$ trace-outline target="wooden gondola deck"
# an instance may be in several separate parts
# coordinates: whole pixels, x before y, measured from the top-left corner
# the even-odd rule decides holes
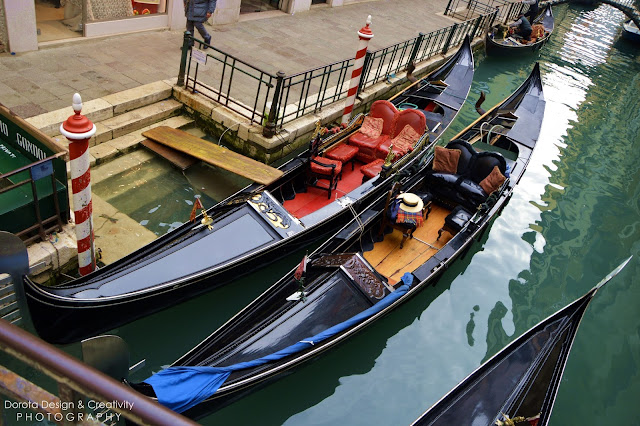
[[[365,258],[379,273],[387,278],[390,284],[398,283],[404,273],[412,271],[424,263],[438,251],[418,240],[421,240],[439,249],[443,247],[453,236],[445,231],[439,240],[437,240],[439,230],[443,227],[445,218],[450,212],[447,208],[434,204],[426,221],[413,234],[415,238],[406,240],[401,250],[400,245],[402,238],[402,232],[394,229],[392,233],[385,235],[383,241],[374,244],[373,249],[364,253]]]

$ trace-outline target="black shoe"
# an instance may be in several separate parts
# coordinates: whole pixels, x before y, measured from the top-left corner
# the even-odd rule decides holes
[[[211,39],[211,35],[208,35],[208,36],[204,38],[205,46],[204,44],[203,50],[209,49],[208,48],[210,44]]]

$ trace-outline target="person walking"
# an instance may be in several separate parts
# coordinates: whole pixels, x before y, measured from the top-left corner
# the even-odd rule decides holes
[[[184,0],[185,15],[187,19],[186,29],[194,36],[194,26],[203,38],[205,44],[204,48],[206,50],[211,40],[211,36],[204,27],[204,22],[209,19],[215,10],[216,6],[216,0]],[[192,40],[191,47],[194,45]]]
[[[520,1],[524,4],[528,4],[529,5],[529,9],[524,15],[528,20],[531,23],[533,23],[539,12],[539,0],[522,0]]]

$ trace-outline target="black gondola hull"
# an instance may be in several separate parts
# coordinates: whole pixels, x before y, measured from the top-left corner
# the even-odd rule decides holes
[[[507,99],[460,133],[458,137],[478,141],[485,123],[504,116],[517,117],[517,122],[500,137],[509,137],[520,148],[511,173],[512,178],[482,206],[469,222],[420,266],[412,267],[410,274],[411,285],[403,285],[401,291],[381,287],[384,294],[373,297],[365,291],[368,284],[382,281],[368,280],[367,264],[373,269],[361,256],[360,250],[379,235],[387,195],[383,194],[361,216],[361,221],[354,221],[341,230],[310,255],[315,270],[305,283],[308,293],[304,302],[290,297],[299,294],[299,286],[294,277],[295,270],[291,271],[202,342],[174,363],[174,367],[203,366],[220,367],[242,363],[288,348],[293,342],[303,341],[313,334],[308,332],[316,327],[316,333],[344,323],[344,318],[335,318],[336,313],[351,319],[365,311],[371,313],[359,322],[352,323],[324,340],[316,341],[295,354],[237,371],[211,396],[185,412],[189,416],[199,417],[212,412],[235,399],[307,362],[338,345],[392,311],[426,287],[434,284],[452,263],[460,259],[489,226],[507,203],[526,169],[540,130],[545,105],[538,63],[529,78]],[[420,193],[434,188],[428,178],[434,156],[430,156],[429,161],[416,173],[404,182],[402,191]],[[352,260],[360,258],[355,268],[342,269],[347,263],[331,263],[340,259]],[[363,291],[357,297],[348,292],[354,289]],[[331,299],[337,294],[345,294],[344,298]]]
[[[622,270],[631,258],[629,258],[583,296],[556,312],[527,331],[485,362],[418,418],[411,426],[427,426],[462,424],[503,424],[546,426],[549,421],[568,358],[581,321],[588,306],[598,290]]]
[[[433,145],[455,117],[470,90],[474,65],[468,37],[458,52],[439,68],[417,83],[427,82],[429,78],[444,80],[447,86],[435,95],[437,99],[453,100],[453,105],[445,103],[442,126],[426,133],[417,145],[415,150],[398,160],[387,178],[379,175],[323,208],[322,213],[316,212],[301,218],[308,222],[306,227],[286,212],[281,204],[285,198],[280,189],[294,185],[294,180],[304,175],[308,162],[305,152],[282,166],[283,176],[268,186],[252,185],[210,209],[207,213],[214,219],[213,230],[207,231],[206,227],[187,223],[139,250],[87,276],[54,288],[43,287],[24,277],[24,285],[31,318],[37,333],[46,341],[57,344],[71,343],[112,329],[229,283],[325,237],[346,224],[389,189],[393,182],[421,161],[428,146]],[[327,139],[324,146],[343,140],[356,131],[362,122],[360,115],[340,134]],[[236,254],[227,254],[227,246],[232,242],[239,246]],[[244,230],[240,220],[246,220],[254,231]],[[276,221],[287,221],[288,230]],[[227,228],[236,230],[234,234],[224,233]],[[402,91],[394,102],[402,102]],[[206,255],[217,256],[216,261],[208,259]],[[411,90],[421,90],[419,86],[411,85]],[[212,235],[227,235],[217,239]],[[282,198],[275,199],[272,193]],[[448,75],[453,78],[447,83]],[[254,202],[252,197],[261,198]]]

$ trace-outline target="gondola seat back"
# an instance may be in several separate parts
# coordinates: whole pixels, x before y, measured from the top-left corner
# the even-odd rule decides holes
[[[453,140],[445,148],[460,150],[460,155],[455,173],[430,170],[427,177],[431,190],[436,197],[448,204],[455,205],[461,205],[472,211],[485,201],[490,194],[483,189],[483,181],[492,174],[495,166],[503,177],[507,175],[507,166],[506,161],[502,155],[496,152],[477,152],[468,142],[461,140]]]
[[[349,144],[358,147],[359,151],[356,155],[356,159],[364,163],[369,163],[377,158],[376,151],[377,147],[388,139],[393,131],[395,118],[399,111],[392,103],[386,100],[379,100],[372,103],[368,117],[375,119],[382,119],[382,125],[381,134],[376,137],[368,136],[359,131],[352,135],[349,139]]]
[[[378,158],[384,159],[388,154],[391,145],[393,144],[393,152],[396,160],[411,151],[420,137],[426,131],[426,117],[416,109],[406,109],[398,113],[395,119],[393,130],[389,138],[378,146],[377,151]]]

